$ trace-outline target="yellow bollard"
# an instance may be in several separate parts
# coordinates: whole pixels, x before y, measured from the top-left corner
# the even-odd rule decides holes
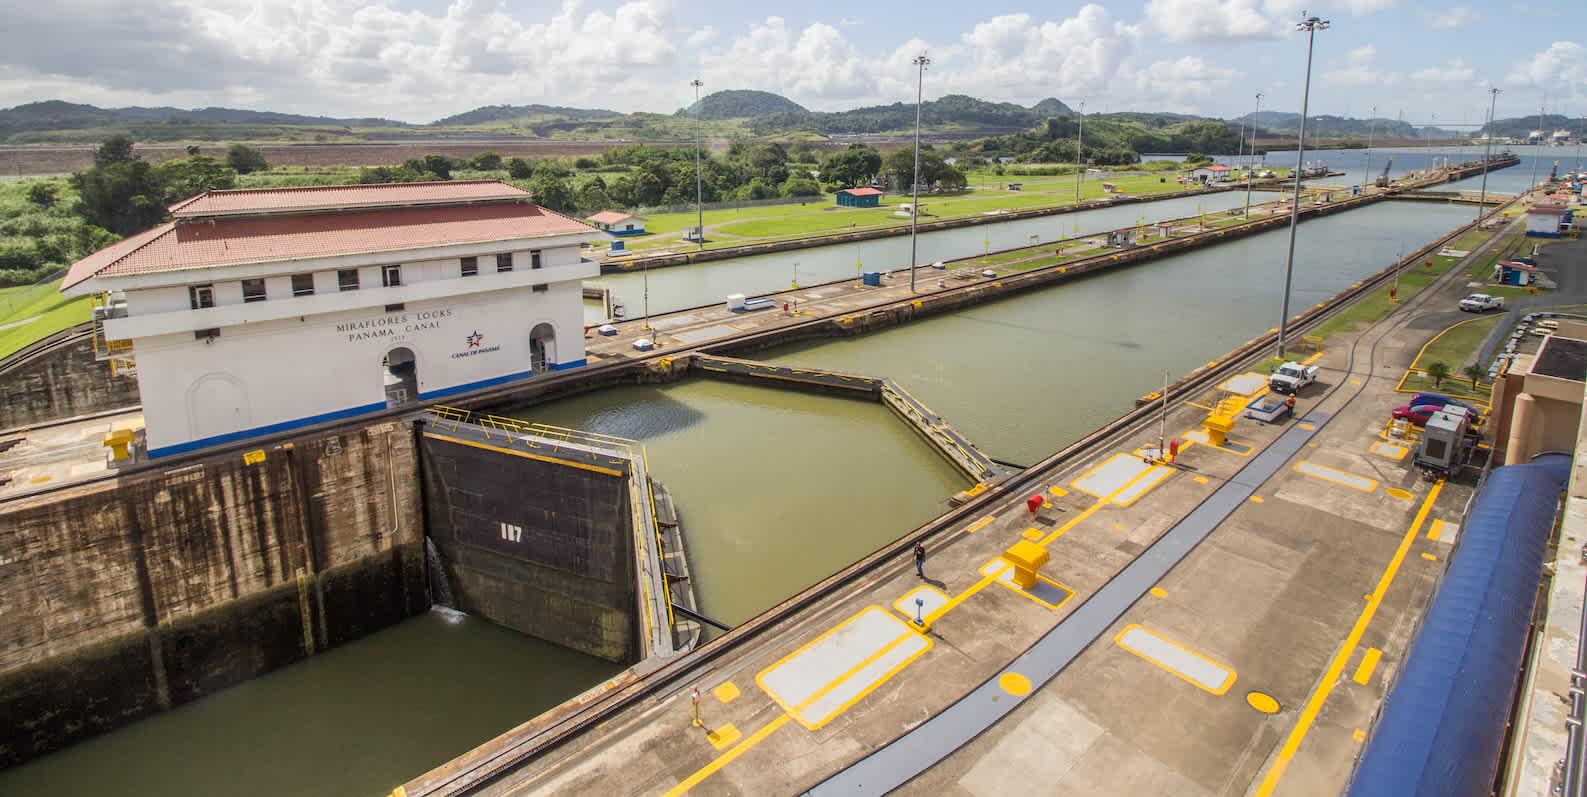
[[[130,458],[130,449],[134,436],[133,430],[127,429],[116,429],[104,435],[102,445],[111,449],[113,461],[120,461]]]
[[[1037,570],[1049,561],[1050,555],[1046,548],[1030,540],[1022,539],[1004,552],[1002,558],[1014,567],[1013,582],[1022,589],[1030,589],[1037,584]]]

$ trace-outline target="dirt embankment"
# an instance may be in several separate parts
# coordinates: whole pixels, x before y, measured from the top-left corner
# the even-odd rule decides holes
[[[312,144],[253,144],[272,166],[370,166],[395,164],[428,154],[439,154],[455,157],[470,157],[489,150],[505,157],[547,158],[598,154],[608,149],[629,144],[597,141],[575,142],[571,141],[480,140],[473,141]],[[82,170],[92,163],[95,145],[0,145],[0,174],[11,176],[63,174]],[[186,146],[181,144],[137,145],[136,152],[148,161],[158,162],[187,156]],[[223,158],[228,144],[206,143],[199,145],[200,155]]]

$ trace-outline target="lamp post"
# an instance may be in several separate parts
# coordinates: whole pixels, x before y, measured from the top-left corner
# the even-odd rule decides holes
[[[1296,30],[1308,32],[1308,44],[1301,116],[1297,152],[1291,217],[1279,329],[1277,340],[1277,356],[1282,359],[1285,352],[1286,334],[1288,329],[1290,293],[1292,281],[1294,252],[1300,202],[1304,140],[1309,102],[1309,85],[1315,34],[1316,30],[1326,30],[1330,25],[1329,21],[1314,17],[1309,17],[1296,25]]]
[[[1075,201],[1078,206],[1081,200],[1081,183],[1084,172],[1084,162],[1082,157],[1083,137],[1083,127],[1085,102],[1083,99],[1079,105],[1078,123],[1075,155],[1076,167]]]
[[[1238,138],[1236,162],[1236,166],[1242,163],[1244,154],[1244,119],[1242,119]]]
[[[703,207],[702,200],[701,151],[702,146],[700,121],[702,108],[699,95],[703,82],[697,78],[690,82],[695,90],[696,101],[695,106],[696,123],[695,127],[696,149],[695,158],[696,162],[697,224],[696,234],[698,247],[703,251]]]
[[[1538,153],[1534,150],[1532,154],[1533,163],[1532,172],[1529,185],[1529,192],[1536,189],[1537,182],[1536,178],[1538,163],[1540,159]],[[1539,117],[1538,130],[1540,134],[1544,134],[1543,125],[1544,107],[1540,104],[1539,113]],[[1542,140],[1540,137],[1539,143],[1540,145]]]
[[[916,242],[919,207],[918,193],[920,178],[920,135],[923,95],[923,72],[931,60],[923,53],[913,58],[912,63],[917,66],[917,116],[915,130],[914,173],[912,189],[910,254],[909,270],[910,276],[909,290],[913,294],[916,290]]]
[[[1488,171],[1494,132],[1493,130],[1494,112],[1496,105],[1496,98],[1500,90],[1496,88],[1490,88],[1490,108],[1488,116],[1488,121],[1485,127],[1486,132],[1480,195],[1475,223],[1479,225],[1484,214],[1485,206],[1486,182]]]
[[[1370,164],[1371,150],[1373,143],[1375,132],[1375,121],[1377,110],[1374,104],[1371,111],[1371,117],[1369,120],[1369,136],[1365,156],[1364,173],[1362,185],[1362,194],[1365,195],[1365,190],[1371,181]]]
[[[1248,219],[1251,203],[1252,184],[1254,177],[1255,147],[1255,138],[1259,123],[1260,105],[1263,94],[1259,92],[1255,95],[1256,102],[1251,129],[1251,137],[1250,160],[1247,165],[1247,189],[1244,212],[1244,217]]]

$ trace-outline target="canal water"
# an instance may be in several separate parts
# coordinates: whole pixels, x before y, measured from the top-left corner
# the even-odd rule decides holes
[[[892,377],[995,458],[1025,464],[1050,454],[1130,409],[1135,398],[1160,388],[1165,368],[1173,379],[1278,324],[1288,230],[1278,230],[862,337],[775,350],[760,356],[768,361]],[[1294,314],[1393,262],[1397,252],[1409,252],[1470,220],[1468,207],[1414,202],[1389,202],[1302,223],[1298,228],[1291,310]],[[677,496],[686,508],[690,498]]]
[[[911,260],[909,236],[897,236],[855,243],[655,269],[647,277],[641,273],[608,274],[587,283],[610,287],[616,301],[625,305],[630,320],[644,315],[645,284],[648,278],[649,308],[652,315],[721,302],[730,294],[756,295],[789,289],[797,274],[798,283],[808,285],[855,277],[858,270],[886,270],[904,267]],[[988,251],[1028,245],[1166,219],[1188,217],[1244,206],[1245,192],[1229,191],[993,224],[919,234],[916,261],[922,264],[971,256]],[[1274,199],[1273,195],[1254,192],[1252,202]]]
[[[651,473],[671,491],[679,509],[689,562],[703,611],[729,624],[741,623],[947,509],[946,498],[971,484],[884,406],[859,400],[709,380],[696,380],[666,387],[647,386],[612,389],[511,413],[540,422],[636,439],[644,444]]]
[[[0,771],[0,795],[171,797],[191,795],[337,797],[386,795],[399,784],[556,705],[618,672],[619,667],[442,608],[354,643],[17,768]]]

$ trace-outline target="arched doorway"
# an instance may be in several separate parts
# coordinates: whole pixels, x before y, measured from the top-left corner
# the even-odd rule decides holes
[[[193,439],[202,439],[247,429],[252,425],[249,400],[243,383],[232,374],[221,372],[206,374],[188,389],[188,412]]]
[[[533,328],[530,336],[531,358],[531,372],[540,372],[548,369],[550,365],[556,363],[555,336],[555,331],[552,325],[548,323],[540,323]]]
[[[399,347],[386,352],[383,361],[383,383],[387,406],[392,407],[419,399],[415,353],[407,347]]]

